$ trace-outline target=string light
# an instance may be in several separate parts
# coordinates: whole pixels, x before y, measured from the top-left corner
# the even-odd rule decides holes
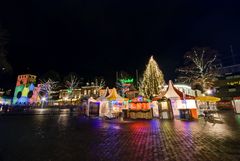
[[[149,98],[155,95],[159,95],[163,86],[164,82],[164,76],[157,63],[153,58],[153,56],[152,55],[146,67],[146,70],[144,71],[143,78],[142,82],[140,84],[140,88],[139,90],[141,95],[145,96],[145,97]],[[159,88],[160,87],[162,88]]]

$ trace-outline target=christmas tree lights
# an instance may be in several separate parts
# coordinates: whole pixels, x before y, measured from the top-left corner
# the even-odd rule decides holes
[[[162,88],[163,88],[164,82],[164,76],[162,72],[159,68],[157,63],[153,58],[153,56],[152,55],[147,65],[143,75],[143,79],[140,84],[140,88],[139,90],[141,95],[146,96],[144,97],[150,98],[154,96],[159,95]]]

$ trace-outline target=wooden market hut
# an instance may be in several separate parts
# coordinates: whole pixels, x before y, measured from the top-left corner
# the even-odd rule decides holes
[[[154,98],[153,99],[153,103],[156,102],[157,102],[157,106],[158,104],[157,109],[158,113],[157,117],[159,117],[161,119],[173,119],[174,117],[172,108],[171,104],[171,100],[164,96],[160,95],[161,96],[158,96]]]

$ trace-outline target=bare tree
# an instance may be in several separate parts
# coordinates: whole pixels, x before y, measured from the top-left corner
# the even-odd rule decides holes
[[[119,94],[123,97],[124,97],[124,93],[125,92],[124,88],[125,90],[124,85],[119,79],[116,83],[117,90]]]
[[[125,94],[129,88],[128,87],[130,86],[126,86],[126,85],[123,80],[132,79],[132,76],[128,73],[125,71],[120,71],[118,76],[118,80],[116,81],[116,85],[118,93],[123,97],[125,97]]]
[[[100,82],[97,78],[96,81],[97,81],[96,86],[98,86],[98,91],[102,89],[105,85],[105,81],[102,77],[100,80]]]
[[[70,100],[71,98],[71,102],[72,104],[73,94],[73,90],[77,88],[79,86],[80,82],[78,76],[76,74],[70,73],[65,79],[65,86],[67,89],[67,95]]]
[[[56,81],[54,81],[49,78],[47,81],[43,80],[42,82],[41,80],[40,89],[40,95],[41,97],[45,97],[46,99],[50,99],[52,95],[52,94],[57,87],[58,86],[58,82]]]
[[[73,89],[77,88],[79,84],[79,81],[77,76],[75,75],[70,75],[70,79],[65,81],[65,87],[68,89],[69,93],[72,93]]]
[[[208,89],[212,88],[216,79],[219,74],[218,65],[220,65],[217,60],[217,51],[207,47],[203,47],[201,48],[194,48],[190,51],[186,52],[184,56],[185,62],[185,66],[177,69],[177,73],[178,71],[179,73],[178,81],[191,84],[191,85],[196,87],[197,86],[201,87],[201,89],[199,90],[205,91]]]

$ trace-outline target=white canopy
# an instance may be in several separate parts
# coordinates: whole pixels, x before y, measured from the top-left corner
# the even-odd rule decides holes
[[[173,84],[171,80],[169,80],[168,87],[166,92],[164,96],[168,98],[173,98],[180,99],[180,97],[174,88]]]

